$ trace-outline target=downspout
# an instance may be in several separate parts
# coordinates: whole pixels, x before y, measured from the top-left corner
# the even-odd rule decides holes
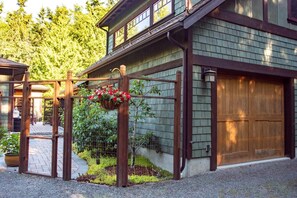
[[[168,31],[167,34],[167,39],[172,43],[182,49],[183,53],[183,143],[182,148],[183,146],[182,159],[182,165],[180,169],[180,173],[181,172],[184,170],[186,161],[187,153],[187,140],[188,142],[187,133],[187,125],[185,124],[187,119],[187,115],[186,111],[187,107],[186,103],[187,99],[186,89],[187,85],[188,74],[187,56],[187,48],[173,38],[170,31]]]
[[[107,30],[100,26],[98,26],[100,29],[106,32],[106,54],[104,55],[108,55],[109,41],[109,37],[108,39],[109,34],[108,36],[108,30]]]

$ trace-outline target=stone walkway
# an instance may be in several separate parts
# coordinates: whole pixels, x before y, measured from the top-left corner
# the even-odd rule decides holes
[[[29,158],[28,171],[31,172],[46,175],[51,175],[51,166],[52,142],[51,140],[43,139],[30,139],[29,144]],[[80,175],[86,173],[88,169],[88,167],[85,161],[79,158],[76,154],[72,153],[72,179],[74,179]],[[39,122],[30,126],[30,134],[33,135],[51,136],[51,132],[52,128],[50,125],[43,125],[42,122]],[[57,167],[58,177],[62,177],[63,161],[63,139],[61,136],[58,140],[58,163]],[[18,167],[6,167],[3,157],[0,157],[0,169],[6,169],[10,171],[18,171]],[[59,134],[63,134],[63,128],[59,127]]]

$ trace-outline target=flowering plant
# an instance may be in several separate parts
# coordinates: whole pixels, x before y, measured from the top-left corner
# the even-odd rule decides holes
[[[118,108],[120,104],[126,101],[129,101],[131,97],[129,93],[127,92],[120,91],[119,89],[115,88],[111,85],[107,86],[98,88],[100,89],[95,90],[93,94],[90,97],[89,95],[89,100],[97,102],[100,102],[103,107],[107,109],[111,109],[111,108],[105,106],[111,104],[116,107],[112,109]]]

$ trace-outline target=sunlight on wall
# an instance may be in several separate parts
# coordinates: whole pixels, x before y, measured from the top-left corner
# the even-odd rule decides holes
[[[237,143],[237,137],[238,133],[237,128],[234,122],[233,121],[227,120],[226,125],[227,139],[227,143],[226,147],[229,149],[230,149],[232,145]]]
[[[269,63],[271,61],[272,51],[273,45],[273,41],[269,41],[266,45],[266,47],[264,51],[264,54],[263,61]]]
[[[283,0],[276,0],[272,0],[273,4],[277,4],[278,2],[279,1],[281,2]]]
[[[297,48],[295,48],[294,52],[297,56]]]

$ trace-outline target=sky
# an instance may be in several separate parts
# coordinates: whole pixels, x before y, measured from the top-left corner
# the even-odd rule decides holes
[[[39,12],[42,7],[48,7],[52,9],[53,11],[58,6],[64,5],[65,6],[68,8],[69,8],[73,9],[75,4],[82,6],[84,6],[87,0],[28,0],[25,5],[26,5],[26,9],[25,7],[26,12],[32,14],[34,18],[35,17],[37,16]],[[18,0],[0,0],[0,2],[4,2],[4,6],[3,15],[6,15],[7,12],[10,12],[15,10],[18,8],[17,1]]]

